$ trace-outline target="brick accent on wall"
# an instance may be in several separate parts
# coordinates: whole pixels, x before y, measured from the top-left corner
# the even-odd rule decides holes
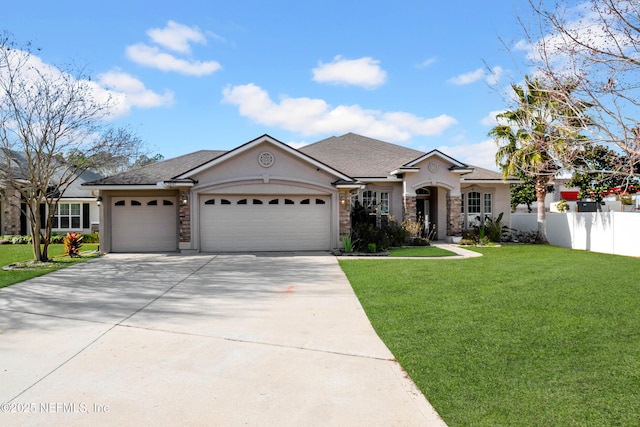
[[[403,220],[408,221],[417,221],[417,200],[416,196],[411,196],[403,195]]]
[[[0,234],[5,235],[20,235],[20,197],[18,192],[7,189],[7,199],[3,200],[2,207],[2,230],[0,230]]]
[[[186,196],[188,199],[189,195],[188,193],[181,193],[179,199],[179,241],[182,243],[191,241],[191,222],[190,207],[190,203],[184,204],[182,202]]]
[[[350,194],[349,190],[340,190],[339,197],[339,232],[341,237],[343,236],[350,235],[351,229],[350,206]]]
[[[449,194],[447,194],[447,235],[452,236],[457,236],[461,235],[461,196],[452,196]]]

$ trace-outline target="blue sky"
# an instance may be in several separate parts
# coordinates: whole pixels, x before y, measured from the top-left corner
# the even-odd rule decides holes
[[[25,0],[4,5],[0,20],[0,30],[9,31],[17,43],[33,42],[43,63],[55,65],[72,62],[86,67],[97,82],[117,95],[116,125],[129,125],[153,151],[168,158],[202,149],[230,149],[266,133],[295,147],[331,136],[353,132],[420,150],[439,149],[462,162],[494,169],[495,143],[485,136],[493,124],[489,116],[505,108],[504,89],[512,81],[520,81],[525,73],[522,52],[506,50],[501,39],[512,47],[523,35],[515,15],[526,13],[526,1],[505,0],[427,1],[410,0],[355,2],[330,0],[319,2],[216,0],[194,2],[118,0],[106,2]]]

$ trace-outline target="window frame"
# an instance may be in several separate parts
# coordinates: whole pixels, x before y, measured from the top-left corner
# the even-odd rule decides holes
[[[79,230],[84,228],[82,226],[83,222],[83,213],[82,202],[59,202],[53,215],[52,214],[53,229],[68,230]]]
[[[461,196],[461,216],[460,221],[463,230],[468,230],[478,226],[479,225],[476,217],[484,218],[487,216],[492,217],[495,209],[495,189],[491,188],[477,188],[462,189]],[[475,204],[471,205],[469,196],[475,193],[479,194],[479,199],[474,199]],[[490,205],[486,205],[488,201]]]

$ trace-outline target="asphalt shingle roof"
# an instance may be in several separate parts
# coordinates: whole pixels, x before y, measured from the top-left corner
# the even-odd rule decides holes
[[[420,151],[351,133],[340,136],[328,138],[300,148],[300,152],[313,158],[348,176],[355,178],[386,178],[390,172],[401,167],[406,164],[427,154]],[[228,152],[217,150],[202,150],[192,153],[155,163],[87,183],[91,185],[154,185],[160,182],[172,179],[198,167]],[[469,166],[475,168],[474,172],[461,176],[466,180],[503,180],[500,173],[477,167]]]
[[[180,175],[218,157],[227,152],[218,150],[201,150],[196,152],[165,160],[140,167],[88,183],[91,185],[154,185],[159,182],[165,181]]]
[[[480,181],[485,180],[492,181],[499,180],[503,180],[503,176],[502,173],[490,170],[476,166],[470,166],[475,170],[468,174],[461,175],[461,179],[466,181],[473,180],[478,180]],[[509,176],[508,180],[516,180],[518,179]]]
[[[331,137],[303,147],[298,150],[352,177],[387,177],[390,172],[415,159],[425,154],[423,152],[351,133],[338,137]]]

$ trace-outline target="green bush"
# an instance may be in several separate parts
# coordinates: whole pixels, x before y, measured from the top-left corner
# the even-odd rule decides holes
[[[83,234],[83,243],[99,243],[99,234],[97,233],[90,233],[86,234]]]
[[[50,243],[53,244],[62,244],[65,236],[60,234],[54,233],[53,232],[50,239]]]
[[[13,236],[11,239],[12,244],[26,244],[31,243],[32,239],[33,238],[29,235],[27,236]]]
[[[379,218],[368,209],[356,202],[351,212],[351,220],[352,226],[351,239],[352,245],[355,250],[366,252],[371,252],[384,251],[392,247],[402,246],[406,243],[409,236],[409,232],[391,216],[383,216]]]
[[[417,237],[410,239],[408,243],[412,246],[430,246],[430,242],[429,239],[421,237]]]

